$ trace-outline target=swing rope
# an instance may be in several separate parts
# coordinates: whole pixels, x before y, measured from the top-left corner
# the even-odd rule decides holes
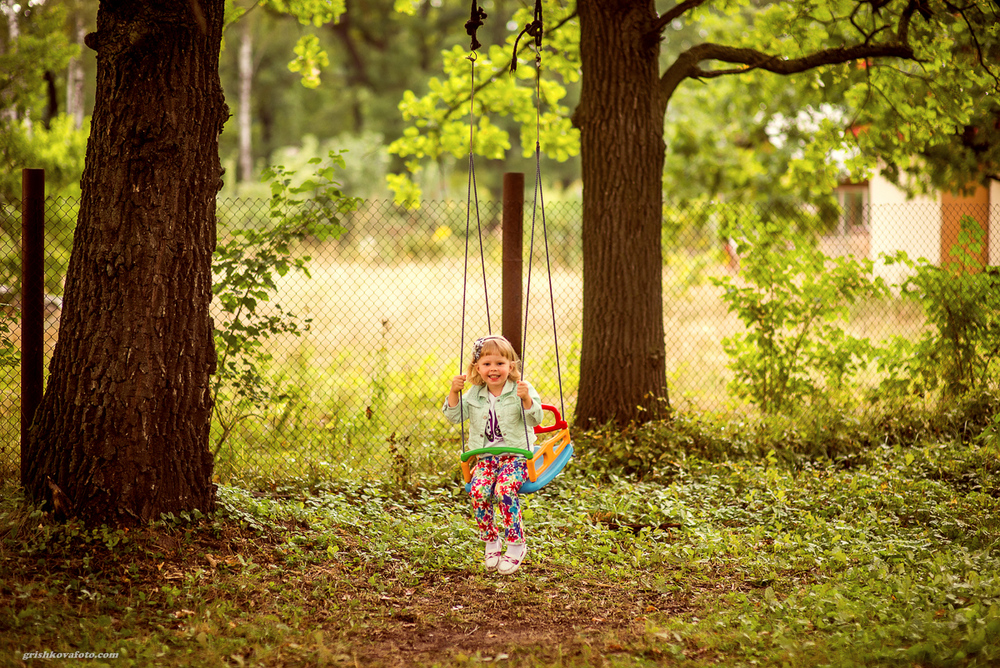
[[[565,414],[564,395],[561,374],[561,363],[559,349],[551,265],[544,205],[544,197],[541,182],[540,120],[541,94],[541,56],[543,32],[542,5],[541,0],[536,0],[533,21],[527,25],[515,41],[511,72],[516,70],[517,41],[526,33],[535,38],[535,92],[536,112],[535,181],[529,249],[529,260],[524,315],[521,358],[522,375],[524,374],[527,343],[529,303],[530,299],[536,220],[540,213],[548,283],[558,386],[559,390],[561,414]]]
[[[481,46],[475,33],[488,15],[478,5],[477,0],[472,0],[470,20],[464,25],[471,39],[470,54],[467,58],[470,62],[470,96],[469,173],[467,192],[467,209],[465,239],[460,347],[459,376],[464,372],[464,351],[469,260],[469,242],[471,222],[472,202],[475,206],[482,272],[488,334],[492,332],[488,292],[486,280],[485,257],[475,176],[474,147],[474,134],[475,124],[474,111],[476,50]],[[460,396],[460,424],[464,424],[464,407]],[[466,452],[466,442],[463,427],[460,431],[462,439],[462,452]]]
[[[541,55],[543,30],[541,0],[536,0],[534,18],[518,36],[515,41],[511,72],[515,71],[517,56],[517,44],[521,36],[528,34],[534,38],[536,55],[535,89],[536,111],[535,181],[530,240],[521,355],[521,378],[525,377],[529,311],[535,240],[536,222],[540,215],[548,281],[550,305],[560,400],[560,415],[565,413],[564,393],[563,389],[550,255],[541,179],[540,123],[541,91]],[[469,240],[471,229],[471,210],[475,204],[486,312],[488,335],[492,335],[484,249],[478,199],[475,186],[474,133],[475,123],[474,110],[476,50],[480,45],[475,36],[475,31],[481,24],[486,15],[477,5],[477,0],[472,1],[472,17],[466,24],[467,31],[472,37],[472,51],[467,58],[471,64],[469,178],[467,194],[467,211],[463,287],[459,374],[463,374],[467,295],[469,267]],[[464,428],[460,430],[462,442],[463,462],[467,451]],[[527,421],[523,419],[526,443],[530,443]],[[464,407],[460,399],[460,424],[464,424]],[[568,443],[568,453],[572,455],[572,444]],[[551,444],[546,444],[547,451],[551,453]],[[522,403],[522,419],[525,413]],[[532,461],[528,465],[534,470]],[[536,457],[542,456],[541,451]]]

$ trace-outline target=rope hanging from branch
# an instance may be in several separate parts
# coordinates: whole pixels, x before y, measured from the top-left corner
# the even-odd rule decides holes
[[[476,36],[477,29],[482,26],[487,14],[478,4],[476,0],[472,0],[471,17],[465,25],[467,32],[471,38],[471,52],[467,58],[470,62],[470,94],[469,103],[470,107],[469,136],[469,174],[467,196],[467,214],[465,236],[465,250],[464,257],[461,332],[460,339],[459,374],[463,373],[466,311],[469,263],[469,242],[473,202],[475,207],[480,249],[480,263],[482,272],[488,334],[492,334],[489,300],[486,278],[485,259],[475,173],[474,148],[475,114],[474,110],[475,84],[475,63],[477,59],[476,50],[482,46]],[[462,435],[462,450],[466,450],[464,430],[460,430]],[[464,423],[464,408],[461,414],[461,422]]]
[[[538,58],[541,50],[543,33],[542,3],[541,0],[536,0],[534,10],[533,20],[527,24],[523,30],[516,37],[513,49],[513,55],[510,68],[511,73],[516,72],[519,39],[526,34],[534,38],[536,49],[536,59]]]
[[[478,28],[484,26],[484,21],[488,15],[478,4],[477,0],[472,0],[470,19],[466,22],[465,26],[467,33],[471,38],[471,45],[470,50],[475,51],[479,49],[482,45],[478,40],[476,35]]]

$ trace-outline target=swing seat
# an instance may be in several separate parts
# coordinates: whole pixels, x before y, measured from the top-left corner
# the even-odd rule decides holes
[[[479,456],[506,453],[523,455],[527,460],[527,468],[528,480],[522,484],[519,494],[529,494],[538,491],[558,475],[572,456],[574,451],[567,423],[554,406],[542,404],[542,409],[553,413],[555,419],[554,424],[546,426],[539,425],[534,428],[534,434],[555,433],[541,444],[536,443],[534,452],[521,448],[505,447],[490,447],[467,451],[461,455],[461,466],[467,492],[471,491],[472,468]]]

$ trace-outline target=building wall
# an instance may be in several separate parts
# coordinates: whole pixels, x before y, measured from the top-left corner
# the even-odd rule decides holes
[[[960,261],[960,257],[953,256],[950,251],[958,242],[962,219],[970,215],[986,234],[986,242],[978,253],[974,254],[978,260],[972,264],[976,267],[988,263],[989,235],[989,213],[990,193],[988,188],[978,185],[970,195],[958,195],[950,193],[941,193],[941,240],[940,255],[942,259],[954,262]]]
[[[869,180],[870,226],[870,257],[875,263],[877,273],[888,281],[895,282],[903,278],[903,269],[898,265],[887,266],[879,259],[882,253],[890,254],[898,250],[904,251],[913,261],[922,257],[935,264],[940,261],[941,233],[941,203],[939,195],[925,195],[909,198],[907,194],[880,175],[876,175]]]

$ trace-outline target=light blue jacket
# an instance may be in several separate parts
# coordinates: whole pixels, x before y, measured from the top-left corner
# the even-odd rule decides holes
[[[528,383],[529,395],[532,400],[531,408],[523,411],[523,421],[521,400],[516,393],[516,383],[508,379],[497,401],[497,416],[505,447],[528,449],[535,441],[534,427],[543,421],[543,410],[538,392]],[[489,408],[488,388],[484,385],[474,386],[463,395],[460,404],[450,408],[446,399],[444,403],[444,415],[453,423],[457,423],[463,418],[469,421],[470,427],[468,447],[473,450],[485,447],[485,429]],[[525,442],[525,422],[529,441]]]

